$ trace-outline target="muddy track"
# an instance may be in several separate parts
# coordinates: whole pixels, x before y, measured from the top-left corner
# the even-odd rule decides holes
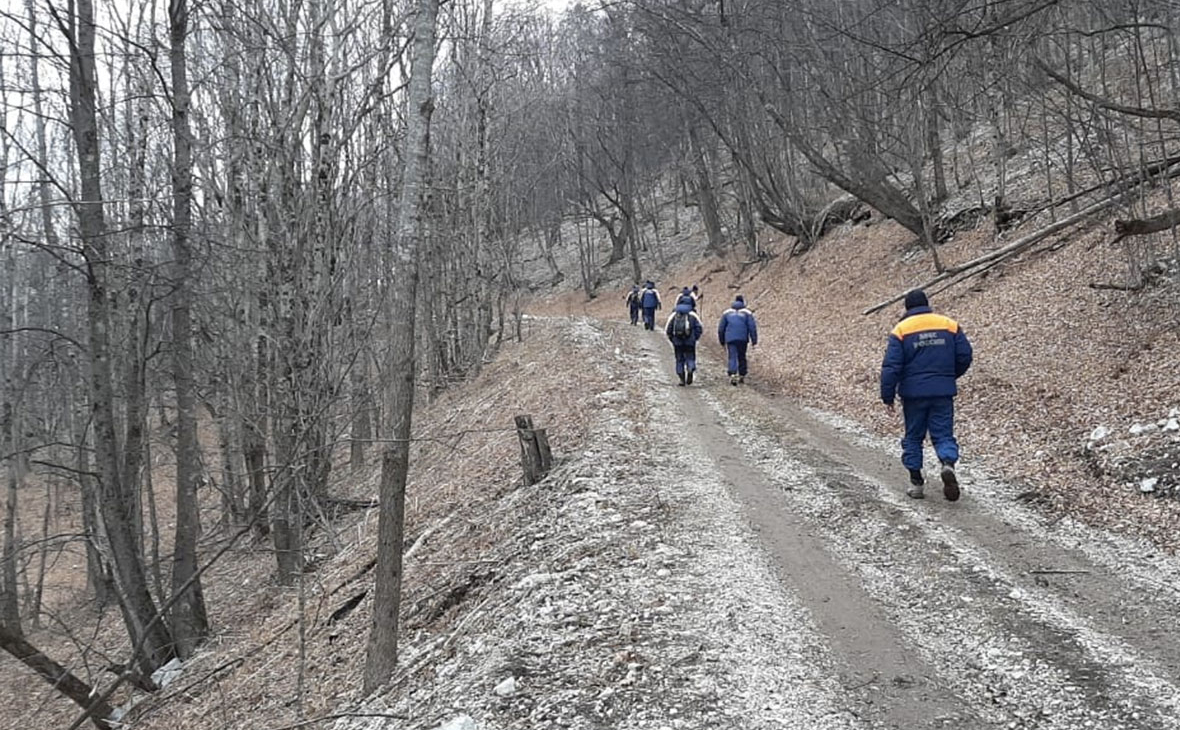
[[[851,425],[758,391],[756,386],[731,387],[709,349],[702,346],[702,368],[694,387],[676,388],[670,349],[662,336],[621,326],[659,370],[651,388],[671,388],[686,435],[714,465],[776,569],[782,590],[803,605],[822,638],[843,693],[844,710],[869,726],[905,728],[1128,728],[1147,730],[1180,729],[1180,644],[1169,634],[1180,618],[1180,561],[1155,553],[1149,546],[1039,514],[1016,501],[1014,489],[973,470],[969,459],[964,462],[964,499],[951,505],[932,484],[924,502],[905,498],[905,474],[897,462],[894,443],[867,436]],[[751,356],[756,384],[757,351]]]

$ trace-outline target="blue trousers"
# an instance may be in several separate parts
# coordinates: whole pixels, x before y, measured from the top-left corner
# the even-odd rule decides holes
[[[676,374],[681,375],[688,371],[696,371],[696,344],[691,345],[674,345],[676,361]]]
[[[941,462],[956,462],[959,457],[959,447],[953,435],[954,409],[952,397],[936,397],[934,398],[915,398],[903,399],[902,405],[905,424],[905,435],[902,440],[902,463],[909,470],[921,470],[923,462],[923,442],[928,432],[937,456]]]
[[[639,318],[640,308],[636,306],[632,306],[630,309],[630,320],[632,325],[636,325]]]
[[[748,342],[731,342],[726,345],[728,353],[728,359],[727,374],[731,375],[736,374],[743,376],[747,375],[747,354]]]
[[[655,311],[657,310],[653,307],[644,307],[642,310],[643,314],[644,328],[650,330],[654,329]]]

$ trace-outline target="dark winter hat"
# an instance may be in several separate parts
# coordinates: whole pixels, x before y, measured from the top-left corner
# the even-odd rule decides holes
[[[682,292],[684,294],[688,294],[690,293],[690,289],[686,286],[687,287],[683,287]]]
[[[691,289],[693,291],[697,291],[699,290],[697,284],[694,284]]]
[[[739,294],[735,297],[735,301],[744,303],[745,301],[744,296],[740,294]]]
[[[919,307],[923,307],[930,306],[926,295],[921,289],[915,289],[906,294],[904,303],[907,310],[913,309]]]

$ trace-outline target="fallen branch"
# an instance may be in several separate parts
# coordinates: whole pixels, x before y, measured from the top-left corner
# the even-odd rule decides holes
[[[1034,575],[1072,575],[1089,574],[1090,570],[1062,569],[1038,569],[1028,571],[1029,574]]]
[[[1134,284],[1094,283],[1090,283],[1089,288],[1097,290],[1108,290],[1128,292],[1140,291],[1146,287],[1146,281],[1142,281]]]
[[[271,730],[295,730],[317,724],[325,721],[352,718],[380,718],[406,720],[410,718],[406,715],[391,713],[369,712],[342,712],[328,714],[306,719],[298,722],[273,728]]]
[[[1147,235],[1168,230],[1180,224],[1180,209],[1170,209],[1162,213],[1147,219],[1138,219],[1116,220],[1114,226],[1116,232],[1120,237],[1129,236]]]
[[[960,275],[970,272],[974,275],[980,271],[972,271],[1018,254],[1046,238],[1069,228],[1089,217],[1113,207],[1118,204],[1139,185],[1135,184],[1111,197],[1090,205],[1077,213],[1062,219],[997,250],[950,268],[928,280],[864,310],[863,315],[873,314],[905,298],[907,292],[915,289],[925,289],[952,278],[960,277],[960,281],[970,277]],[[1178,167],[1172,167],[1165,174],[1169,177],[1176,173]]]
[[[1138,184],[1148,182],[1157,175],[1180,162],[1180,155],[1174,155],[1156,161],[1112,180],[1105,180],[1060,198],[1048,201],[1045,205],[1032,209],[1031,213],[1035,214],[1051,208],[1057,208],[1094,193],[1104,188],[1115,188],[1129,183]]]

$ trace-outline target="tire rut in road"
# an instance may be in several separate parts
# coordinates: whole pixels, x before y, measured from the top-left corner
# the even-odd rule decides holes
[[[775,486],[759,468],[752,466],[740,446],[721,429],[712,410],[695,396],[695,389],[677,389],[677,402],[692,430],[697,449],[709,457],[728,490],[744,505],[746,517],[779,571],[784,588],[802,604],[829,645],[848,710],[874,727],[920,729],[950,727],[968,729],[991,727],[942,685],[933,668],[908,646],[896,628],[860,586],[860,580],[831,557],[822,541],[807,522],[784,508]],[[657,358],[667,358],[656,337],[645,336],[644,347]],[[671,377],[653,387],[674,387]]]
[[[1159,665],[1119,639],[1091,626],[1085,613],[1080,614],[1052,596],[1028,591],[990,550],[975,543],[968,534],[945,519],[949,511],[970,509],[968,500],[950,507],[937,498],[917,505],[900,495],[902,489],[866,478],[830,455],[830,451],[775,423],[760,395],[719,388],[700,394],[751,458],[758,458],[790,508],[804,515],[824,535],[827,548],[860,577],[864,586],[941,676],[987,720],[1019,727],[1056,728],[1086,727],[1155,729],[1175,726],[1175,691]]]
[[[1173,641],[1170,628],[1180,622],[1180,562],[1141,542],[1032,512],[1014,499],[1018,490],[987,476],[977,478],[968,466],[963,500],[951,506],[937,496],[917,504],[902,495],[904,475],[893,454],[882,451],[870,436],[850,438],[819,418],[784,401],[750,394],[769,421],[769,428],[791,449],[819,468],[852,474],[872,486],[878,500],[932,517],[958,537],[954,544],[970,546],[986,566],[1002,572],[1013,589],[1048,607],[1059,622],[1068,623],[1115,665],[1133,661],[1159,677],[1180,678],[1180,642]],[[1144,682],[1144,689],[1175,692],[1170,684]]]
[[[895,459],[801,410],[746,388],[730,389],[708,366],[699,381],[704,388],[676,389],[689,421],[739,497],[792,590],[803,599],[834,648],[850,668],[843,678],[852,698],[891,725],[908,713],[924,722],[956,712],[986,726],[1053,728],[1177,728],[1176,688],[1172,683],[1179,649],[1156,630],[1126,623],[1128,587],[1135,592],[1140,612],[1175,618],[1174,592],[1165,584],[1135,579],[1143,570],[1110,570],[1109,562],[1124,560],[1085,542],[1040,539],[1035,518],[1012,510],[983,511],[971,496],[954,506],[937,498],[918,505],[902,496]],[[890,675],[916,679],[923,692],[882,691],[880,678]],[[1039,566],[1084,571],[1073,576],[1035,578],[1027,573]],[[659,336],[646,335],[645,344],[672,367]],[[1097,553],[1111,560],[1090,560]]]

